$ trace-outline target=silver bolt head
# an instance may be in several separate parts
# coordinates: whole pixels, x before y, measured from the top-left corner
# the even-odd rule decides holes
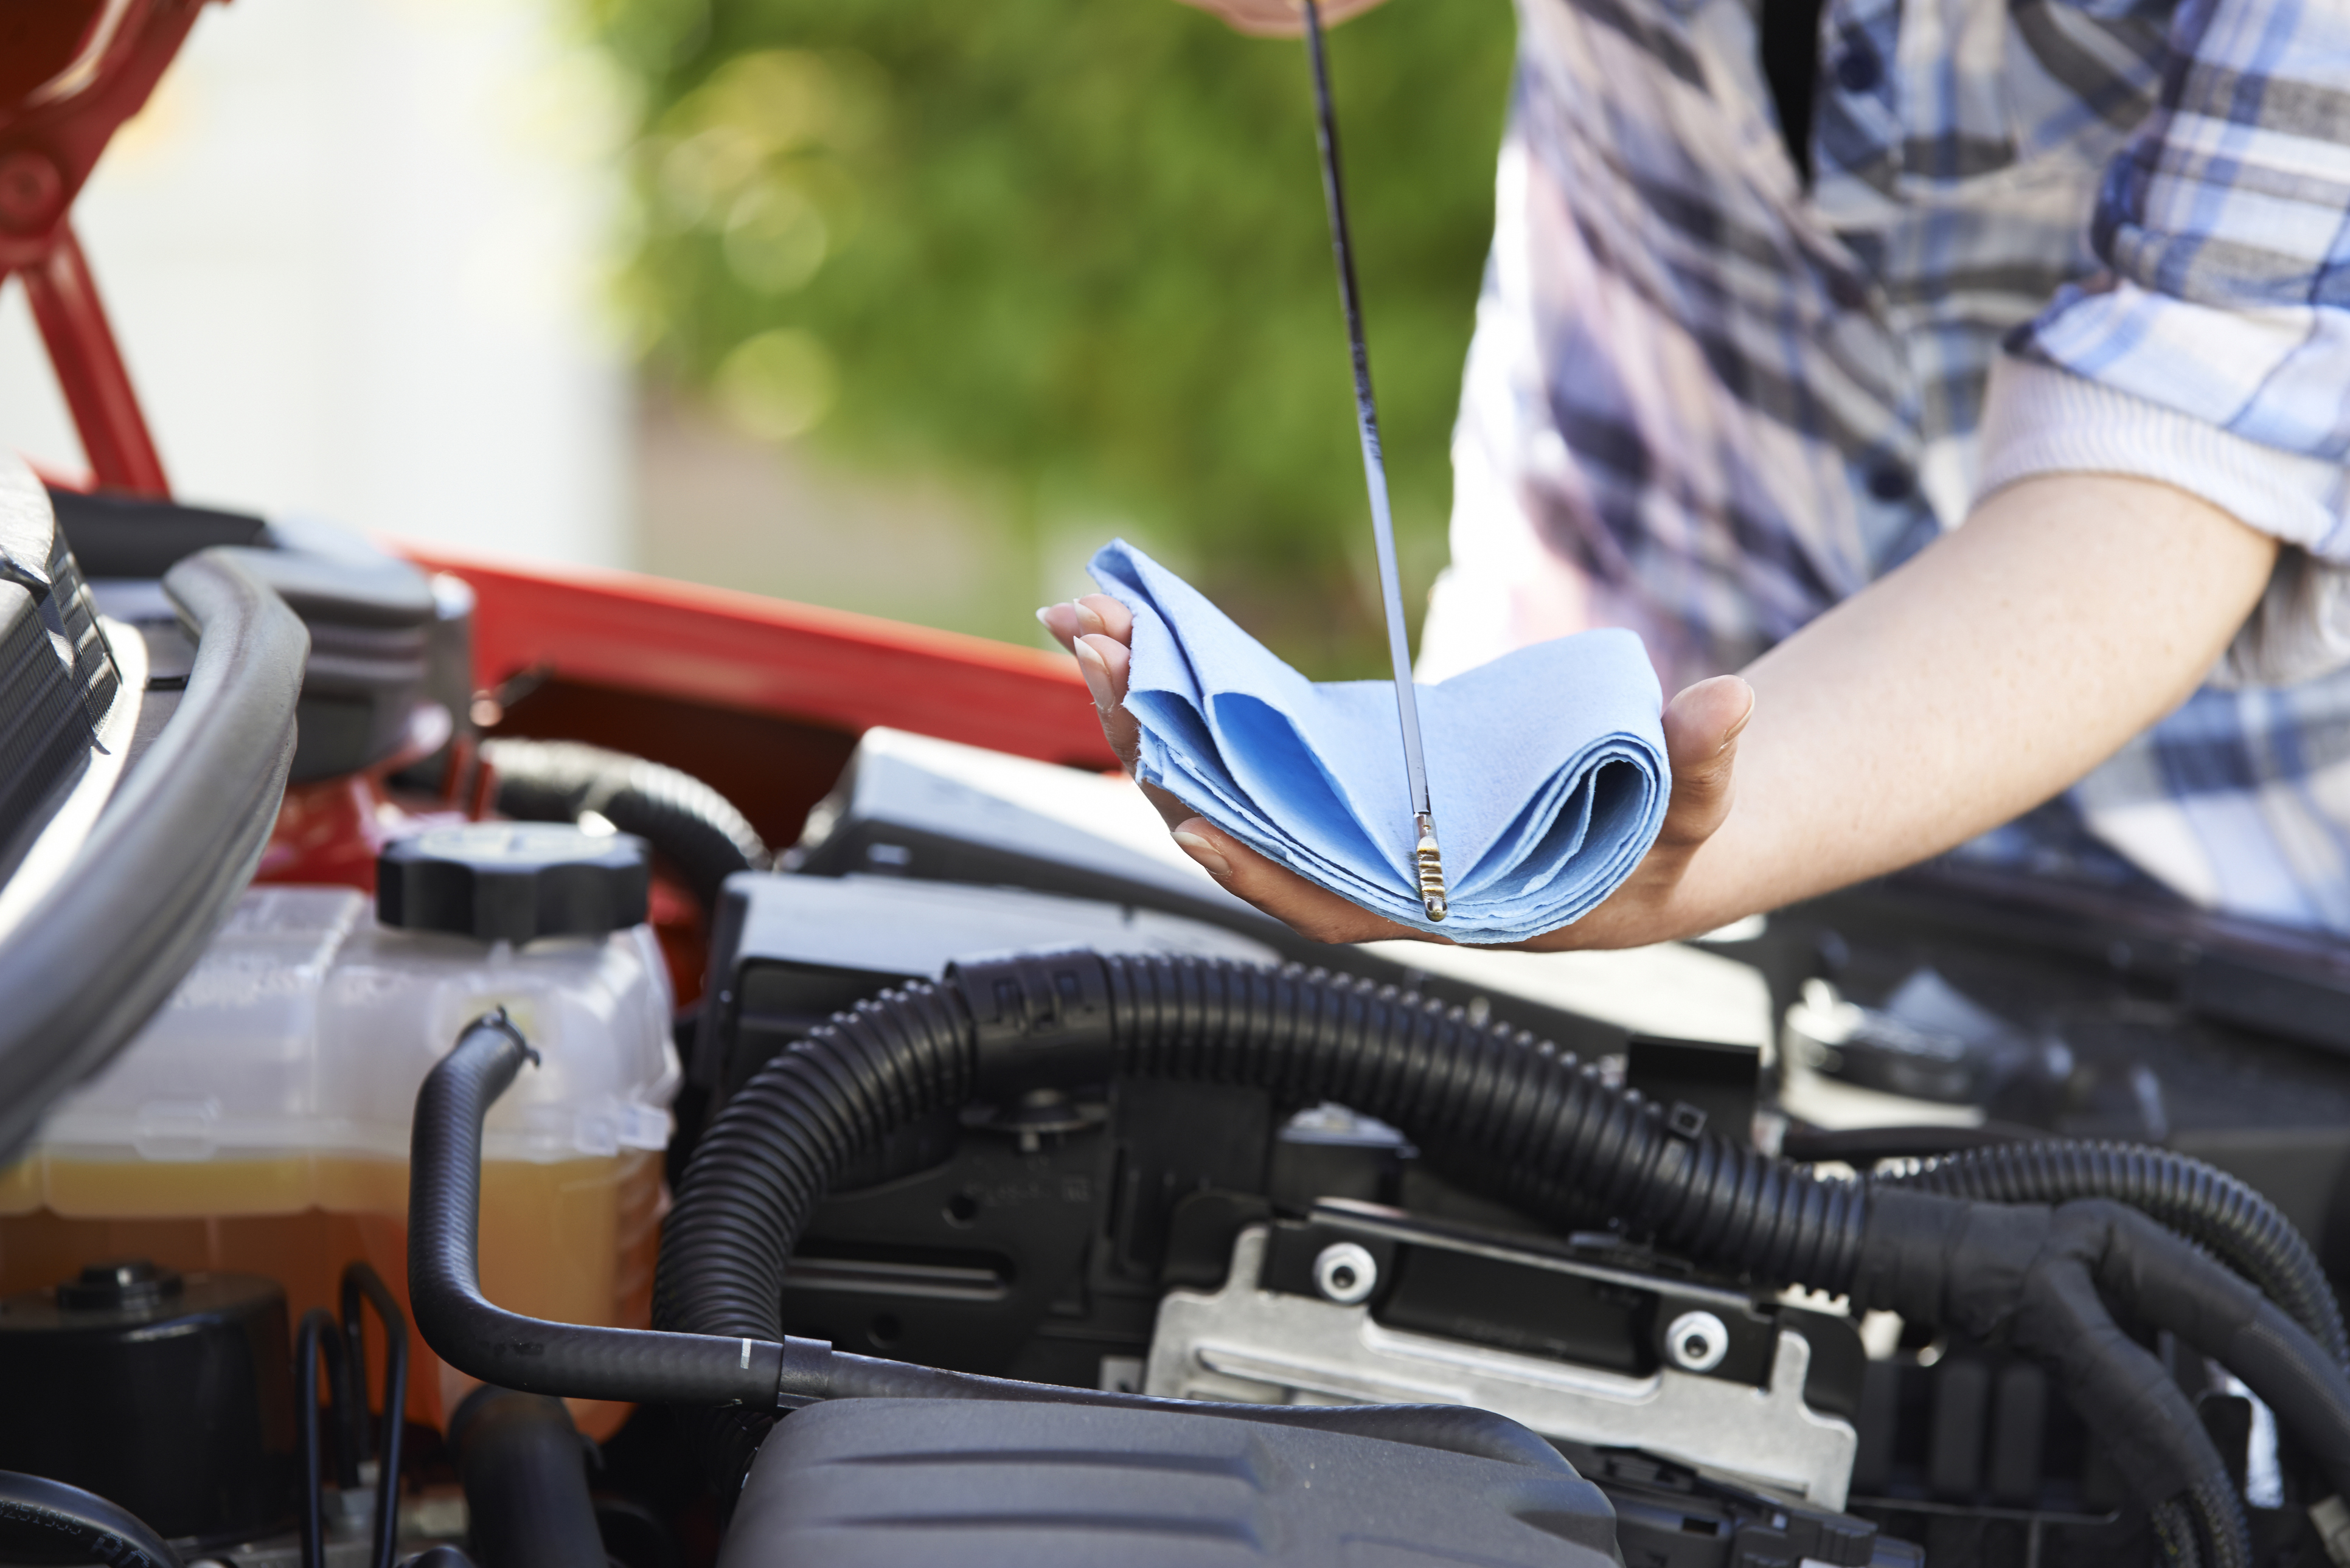
[[[1378,1265],[1374,1257],[1361,1245],[1347,1241],[1330,1244],[1318,1254],[1314,1266],[1315,1286],[1326,1300],[1349,1306],[1364,1302],[1373,1293],[1378,1282]]]
[[[1727,1325],[1713,1313],[1697,1310],[1684,1313],[1672,1321],[1666,1334],[1666,1349],[1674,1366],[1692,1373],[1711,1372],[1725,1358],[1731,1344]]]

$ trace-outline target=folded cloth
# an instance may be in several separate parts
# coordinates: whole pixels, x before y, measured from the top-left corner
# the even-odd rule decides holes
[[[1134,614],[1128,707],[1139,724],[1139,773],[1253,848],[1352,902],[1408,926],[1472,944],[1520,941],[1575,921],[1607,898],[1635,868],[1660,830],[1670,786],[1658,680],[1637,636],[1622,629],[1596,630],[1525,648],[1417,692],[1434,817],[1447,876],[1451,913],[1442,924],[1428,921],[1417,888],[1414,831],[1393,688],[1388,681],[1310,682],[1264,649],[1192,587],[1121,540],[1092,558],[1093,577]]]

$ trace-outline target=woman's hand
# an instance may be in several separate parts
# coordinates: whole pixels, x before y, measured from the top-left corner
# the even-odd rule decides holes
[[[1690,687],[1676,697],[1664,712],[1664,727],[1673,778],[1666,819],[1657,842],[1630,878],[1585,919],[1523,945],[1534,950],[1631,946],[1688,935],[1719,922],[1684,913],[1676,896],[1691,858],[1729,816],[1737,740],[1753,709],[1754,693],[1739,677],[1723,675]],[[1201,817],[1173,795],[1148,784],[1141,786],[1170,826],[1178,845],[1227,889],[1312,940],[1334,943],[1388,939],[1443,940],[1375,914],[1269,860]],[[1039,621],[1076,657],[1097,706],[1106,736],[1130,775],[1135,770],[1139,724],[1121,704],[1128,689],[1132,618],[1125,607],[1107,596],[1096,595],[1038,611]]]
[[[1673,785],[1661,836],[1629,879],[1583,920],[1521,945],[1534,949],[1627,946],[1688,936],[1900,867],[1941,852],[2052,797],[2190,695],[2260,600],[2278,556],[2278,542],[2196,496],[2156,482],[2107,474],[2054,473],[2018,482],[1983,499],[1964,526],[1815,619],[1735,676],[1715,677],[1679,692],[1663,714]],[[1160,792],[1151,792],[1181,846],[1230,890],[1309,937],[1332,942],[1423,935],[1371,914],[1267,861]],[[1097,596],[1040,612],[1040,619],[1078,659],[1111,742],[1131,771],[1139,730],[1124,709],[1132,619],[1114,599]]]
[[[1238,31],[1258,36],[1296,36],[1303,29],[1302,8],[1297,0],[1181,0],[1185,3],[1216,15]],[[1381,0],[1322,0],[1322,20],[1326,26],[1336,25],[1379,4]]]

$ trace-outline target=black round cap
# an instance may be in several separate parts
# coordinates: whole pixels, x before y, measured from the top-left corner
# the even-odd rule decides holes
[[[648,911],[650,860],[646,841],[630,835],[592,835],[568,825],[534,823],[481,823],[431,830],[390,843],[379,857],[377,913],[384,926],[460,934],[488,941],[521,942],[556,935],[598,935],[642,922]]]
[[[147,1259],[126,1259],[85,1266],[76,1280],[60,1283],[55,1292],[58,1306],[77,1310],[140,1310],[181,1295],[185,1286],[182,1276],[174,1271],[161,1269]]]

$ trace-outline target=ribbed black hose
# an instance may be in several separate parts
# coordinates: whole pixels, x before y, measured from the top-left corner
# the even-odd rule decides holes
[[[1929,1161],[1914,1171],[1877,1176],[1876,1182],[1991,1201],[2056,1204],[2085,1198],[2106,1198],[2129,1205],[2203,1246],[2258,1286],[2301,1325],[2340,1364],[2350,1366],[2350,1342],[2337,1300],[2314,1252],[2303,1236],[2267,1199],[2241,1180],[2199,1159],[2163,1149],[2113,1142],[2051,1140],[1973,1149]]]
[[[34,1549],[42,1560],[64,1551],[77,1553],[75,1560],[109,1564],[111,1568],[182,1568],[179,1554],[144,1521],[105,1498],[67,1483],[17,1472],[0,1471],[0,1561],[22,1561],[5,1550],[12,1545]]]
[[[769,850],[749,821],[717,790],[679,769],[580,742],[502,738],[484,742],[483,755],[495,772],[497,810],[518,819],[573,822],[588,810],[598,813],[621,831],[643,837],[674,865],[705,909],[713,908],[726,876],[768,866]]]
[[[1119,1075],[1246,1085],[1299,1102],[1330,1099],[1400,1127],[1434,1158],[1457,1149],[1572,1189],[1713,1264],[1839,1293],[1848,1287],[1862,1224],[1857,1189],[1710,1135],[1676,1137],[1652,1106],[1607,1085],[1592,1068],[1522,1032],[1470,1023],[1461,1012],[1346,976],[1181,957],[1084,955],[1107,980],[1104,1067]],[[776,1338],[785,1263],[810,1214],[850,1155],[917,1117],[968,1102],[979,1083],[981,1023],[954,984],[915,983],[839,1015],[762,1068],[713,1120],[687,1170],[668,1229],[659,1297],[665,1321],[697,1333]],[[1066,977],[1084,986],[1087,975],[1030,975],[1029,996]]]
[[[2196,1525],[2200,1521],[2206,1537],[2211,1534],[2211,1522],[2194,1503],[2197,1500],[2184,1496],[2159,1504],[2149,1511],[2150,1521],[2159,1545],[2172,1568],[2202,1568],[2202,1554]]]
[[[697,1334],[777,1340],[786,1262],[810,1214],[850,1158],[900,1125],[973,1098],[987,1074],[1027,1070],[1066,1083],[1119,1075],[1246,1085],[1302,1103],[1331,1099],[1404,1129],[1433,1161],[1457,1151],[1481,1169],[1507,1168],[1579,1192],[1713,1264],[1840,1293],[1850,1286],[1865,1212],[1860,1190],[1710,1135],[1676,1136],[1655,1107],[1606,1085],[1593,1069],[1523,1032],[1471,1023],[1460,1010],[1326,971],[1174,957],[1074,954],[967,968],[943,985],[912,984],[839,1015],[762,1068],[712,1122],[689,1166],[666,1231],[655,1310],[661,1326]],[[723,1414],[710,1459],[723,1472],[754,1447],[765,1418],[747,1409]]]

